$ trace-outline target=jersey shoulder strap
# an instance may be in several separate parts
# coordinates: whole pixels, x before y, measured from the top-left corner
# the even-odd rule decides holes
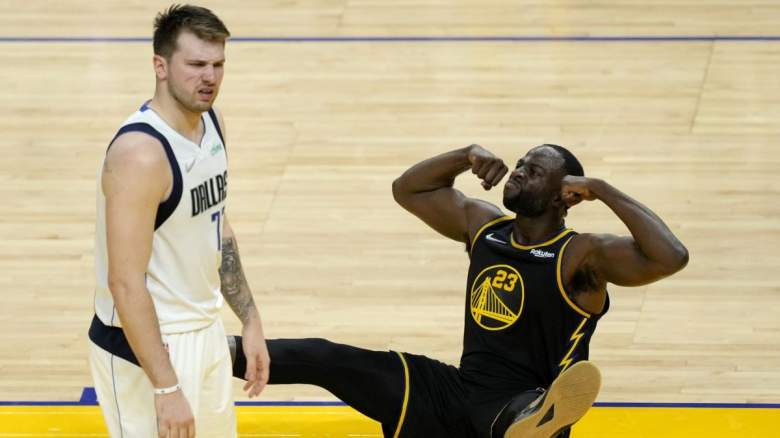
[[[173,178],[173,185],[171,193],[167,200],[163,201],[158,207],[155,220],[155,230],[157,230],[173,213],[180,202],[183,190],[183,179],[180,167],[174,153],[171,145],[167,138],[151,125],[143,122],[137,122],[122,126],[108,145],[107,152],[116,139],[123,134],[130,132],[142,132],[158,140],[162,145],[171,169]]]
[[[514,219],[513,217],[504,215],[493,219],[482,225],[475,234],[471,240],[471,241],[467,250],[471,253],[480,236],[488,229],[498,224],[501,224]]]

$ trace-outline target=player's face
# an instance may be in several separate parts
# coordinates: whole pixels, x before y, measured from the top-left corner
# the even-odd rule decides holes
[[[563,175],[563,159],[552,147],[540,146],[531,150],[519,160],[516,167],[510,174],[504,187],[503,198],[503,203],[506,208],[524,217],[538,217],[547,211],[556,197],[560,196],[561,182]]]
[[[207,111],[211,108],[218,94],[224,73],[224,43],[205,41],[190,32],[183,32],[178,36],[177,47],[168,63],[168,74],[167,79],[168,91],[177,102],[189,111],[199,113]]]

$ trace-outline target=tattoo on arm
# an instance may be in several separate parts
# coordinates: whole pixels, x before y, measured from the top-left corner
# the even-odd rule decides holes
[[[222,262],[219,270],[221,282],[221,292],[225,299],[242,323],[247,323],[255,311],[255,304],[242,268],[237,245],[233,236],[222,239]]]

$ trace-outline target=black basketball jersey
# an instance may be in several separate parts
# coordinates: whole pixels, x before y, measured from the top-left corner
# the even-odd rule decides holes
[[[596,327],[597,321],[608,309],[608,301],[601,315],[592,315],[577,306],[566,293],[561,278],[561,259],[567,245],[576,234],[572,229],[563,229],[557,236],[541,244],[526,246],[516,243],[512,235],[513,217],[502,217],[485,224],[474,237],[470,249],[471,259],[468,276],[465,312],[464,346],[460,367],[463,378],[486,389],[517,391],[549,386],[558,374],[574,363],[588,358],[590,339]]]

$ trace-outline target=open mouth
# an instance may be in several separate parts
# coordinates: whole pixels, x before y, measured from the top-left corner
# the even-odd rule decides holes
[[[212,98],[214,94],[214,90],[212,89],[202,89],[198,91],[198,94],[201,98],[206,99],[210,99]]]

